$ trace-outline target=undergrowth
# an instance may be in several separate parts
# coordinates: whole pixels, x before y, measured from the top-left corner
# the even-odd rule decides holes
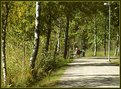
[[[35,77],[33,78],[30,73],[29,68],[29,59],[30,55],[29,51],[28,54],[26,51],[25,55],[26,54],[25,58],[25,62],[23,64],[23,57],[24,59],[23,54],[24,54],[22,50],[18,49],[12,49],[11,51],[7,51],[7,74],[8,72],[7,77],[7,86],[3,86],[3,82],[1,80],[1,87],[14,88],[12,87],[16,88],[20,87],[23,88],[28,87],[32,87],[36,85],[37,88],[37,86],[41,87],[43,86],[47,86],[51,85],[50,82],[51,82],[53,86],[53,84],[59,77],[57,76],[61,76],[63,68],[65,68],[64,66],[68,64],[68,63],[72,61],[73,60],[68,59],[64,59],[62,55],[56,55],[54,58],[53,53],[54,52],[49,52],[46,54],[44,54],[44,53],[40,55],[40,53],[38,56],[36,61],[36,65],[34,71],[35,69]],[[21,54],[18,55],[14,55],[18,53],[19,53]],[[38,83],[38,82],[41,84],[40,86]],[[1,75],[1,79],[3,79],[2,77]],[[1,73],[2,75],[2,70]],[[60,70],[61,68],[61,72]]]

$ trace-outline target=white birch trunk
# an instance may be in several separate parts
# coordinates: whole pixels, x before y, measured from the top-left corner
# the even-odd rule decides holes
[[[95,15],[94,24],[94,56],[98,55],[97,54],[97,48],[96,35],[96,17]]]
[[[37,56],[39,45],[39,34],[40,30],[39,32],[40,20],[40,2],[37,1],[36,4],[36,12],[35,25],[34,39],[34,46],[32,55],[30,59],[30,69],[33,76],[33,72],[35,65],[35,61]]]
[[[114,56],[117,56],[119,51],[119,34],[117,33],[116,46],[116,47],[115,51]]]
[[[9,10],[8,5],[8,3],[6,2],[1,4],[3,4],[3,7],[5,11],[5,13],[2,13],[2,64],[3,76],[3,81],[4,79],[3,83],[4,81],[4,86],[8,85],[7,84],[7,75],[6,62],[6,34],[7,22]]]
[[[57,52],[59,52],[60,48],[60,41],[61,29],[58,34],[58,39],[57,48]]]
[[[5,46],[6,40],[5,42],[5,37],[3,37],[2,42],[2,65],[3,73],[4,85],[6,85],[7,79],[7,75],[6,62],[6,52],[5,54],[6,50],[5,52],[6,44]],[[5,29],[4,28],[4,30],[5,30]],[[5,35],[4,34],[4,36],[5,36]]]
[[[96,51],[97,51],[96,47],[97,47],[96,43],[96,39],[95,28],[94,30],[94,56],[96,56]]]

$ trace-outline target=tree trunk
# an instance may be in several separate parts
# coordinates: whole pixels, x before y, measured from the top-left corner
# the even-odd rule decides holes
[[[57,51],[57,48],[58,42],[57,40],[55,44],[54,55],[54,59],[55,59]]]
[[[104,54],[106,57],[106,32],[104,35]]]
[[[104,38],[104,54],[106,57],[106,27],[107,23],[106,25],[107,22],[105,17],[105,25]]]
[[[110,24],[111,20],[111,17],[110,19],[111,13],[110,1],[109,3],[108,1],[109,7],[109,25],[108,38],[108,59],[110,63],[110,49],[111,51],[110,47],[111,49],[111,45],[110,34],[110,28],[111,22]]]
[[[65,37],[64,41],[65,45],[64,43],[64,57],[66,60],[67,54],[67,48],[68,44],[67,46],[68,40],[68,36],[69,24],[69,16],[67,14],[66,18],[66,22],[67,20],[66,25]]]
[[[67,51],[67,57],[69,57],[70,53],[69,54],[70,48],[69,50],[70,46],[69,44],[70,44],[68,40]]]
[[[3,14],[2,12],[2,66],[3,72],[4,86],[8,85],[7,84],[7,75],[6,62],[6,33],[7,23],[8,15],[9,11],[8,2],[4,2],[6,3],[2,3],[3,7],[4,11],[5,10]]]
[[[39,35],[40,29],[39,31],[40,27],[39,28],[40,24],[40,8],[41,10],[40,6],[40,2],[37,1],[36,4],[36,12],[35,25],[34,39],[34,46],[32,55],[30,59],[30,67],[31,73],[34,77],[33,69],[34,71],[36,57],[37,57],[39,46]]]
[[[23,42],[23,54],[22,67],[22,76],[24,76],[25,63],[25,62],[26,56],[25,58],[26,54],[26,51],[25,42]]]
[[[60,42],[61,32],[61,28],[58,34],[58,40],[57,47],[57,51],[59,54],[60,46]]]
[[[116,47],[115,51],[114,56],[117,56],[118,55],[119,45],[119,34],[117,33],[116,46]]]
[[[86,36],[87,38],[87,33],[86,29],[83,30],[82,43],[82,52],[83,50],[82,56],[85,57],[85,53],[87,48],[87,40]]]
[[[47,52],[49,48],[49,44],[51,33],[51,29],[52,31],[51,26],[52,21],[51,16],[51,10],[49,5],[49,13],[48,20],[49,18],[47,25],[48,23],[47,36],[46,47],[45,45],[46,52]]]
[[[94,56],[98,55],[97,54],[97,45],[96,32],[96,17],[95,15],[94,24]]]

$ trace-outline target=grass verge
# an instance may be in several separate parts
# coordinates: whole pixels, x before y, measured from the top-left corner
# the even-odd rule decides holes
[[[48,75],[40,81],[31,87],[37,88],[38,87],[56,87],[56,85],[59,79],[63,74],[65,70],[67,67],[68,66],[63,66],[65,67],[62,67],[59,69],[55,71],[54,71],[49,75]]]
[[[115,64],[120,65],[120,59],[119,58],[117,59],[111,59],[111,63]]]

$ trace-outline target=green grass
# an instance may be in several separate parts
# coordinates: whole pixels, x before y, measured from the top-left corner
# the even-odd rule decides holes
[[[111,63],[115,64],[120,65],[120,60],[119,56],[114,56],[114,51],[111,51],[110,54],[111,57],[117,57],[117,59],[111,59]],[[86,52],[86,57],[92,57],[94,53],[92,52],[94,51],[88,50]],[[104,52],[102,51],[97,51],[97,58],[99,56],[100,57],[104,57]],[[106,54],[106,57],[108,57],[108,51]]]
[[[94,53],[92,50],[87,50],[86,53],[87,58],[88,57],[92,57]],[[104,53],[104,51],[97,51],[97,56],[105,56]],[[114,56],[114,51],[112,51],[114,50],[110,51],[110,56]],[[106,52],[106,56],[108,56],[108,52]]]
[[[40,76],[42,79],[41,81],[35,80],[35,82],[33,85],[33,81],[31,84],[31,76],[29,72],[29,62],[30,54],[29,52],[31,51],[26,51],[25,60],[25,64],[23,68],[22,66],[22,62],[24,54],[23,50],[20,48],[14,47],[16,48],[10,48],[8,47],[6,51],[7,67],[7,82],[8,82],[7,86],[4,86],[3,83],[3,76],[1,76],[1,87],[13,88],[14,86],[14,88],[17,87],[15,88],[22,87],[50,87],[55,85],[55,84],[61,76],[63,73],[65,69],[65,65],[68,63],[73,61],[73,59],[67,59],[66,62],[64,58],[63,60],[62,57],[55,58],[57,59],[57,70],[55,67],[54,65],[54,67],[56,70],[56,71],[52,71],[52,74],[50,74],[45,77],[44,77],[40,75]],[[38,60],[40,61],[40,57]],[[52,65],[49,63],[48,63],[48,64]],[[62,68],[59,68],[60,67]],[[2,75],[2,72],[1,73]]]
[[[117,59],[111,59],[111,63],[115,64],[120,65],[120,59],[119,58]]]
[[[73,59],[66,59],[66,61],[62,61],[63,63],[61,64],[65,64],[64,65],[58,68],[54,71],[53,71],[49,74],[44,77],[43,78],[43,79],[39,81],[32,85],[32,87],[36,88],[41,87],[56,87],[57,83],[58,83],[59,79],[63,74],[64,72],[67,67],[66,65],[69,63],[73,62]]]
[[[63,74],[66,68],[66,66],[62,67],[59,69],[53,72],[49,75],[48,75],[40,81],[38,82],[34,85],[32,87],[36,88],[39,87],[56,87],[56,85],[59,79]]]
[[[17,48],[9,48],[9,51],[7,48],[7,62],[8,82],[11,80],[12,83],[7,86],[8,88],[11,87],[28,87],[28,79],[26,78],[31,77],[29,73],[29,61],[30,53],[27,51],[25,58],[25,65],[24,74],[21,73],[23,73],[22,68],[23,68],[22,65],[23,53],[24,55],[23,50],[21,50]],[[62,65],[62,67],[57,69],[50,74],[49,74],[40,81],[35,81],[35,84],[32,84],[31,87],[37,87],[35,88],[42,87],[56,87],[56,84],[61,76],[63,75],[64,71],[66,68],[66,66],[63,66],[67,64],[65,63],[69,63],[73,61],[73,59],[66,59],[66,61],[62,59],[59,57],[60,59],[57,58],[58,65]],[[86,50],[86,57],[92,57],[93,55],[93,51],[88,50],[87,52]],[[120,60],[118,59],[111,59],[111,63],[118,64],[118,65],[120,64]],[[97,52],[97,56],[104,56],[104,52],[100,51],[101,52]],[[114,53],[114,51],[111,51],[111,55],[115,54]],[[3,84],[3,82],[1,82],[1,86],[4,87]],[[2,76],[1,79],[3,79]],[[18,54],[20,55],[15,55]]]

